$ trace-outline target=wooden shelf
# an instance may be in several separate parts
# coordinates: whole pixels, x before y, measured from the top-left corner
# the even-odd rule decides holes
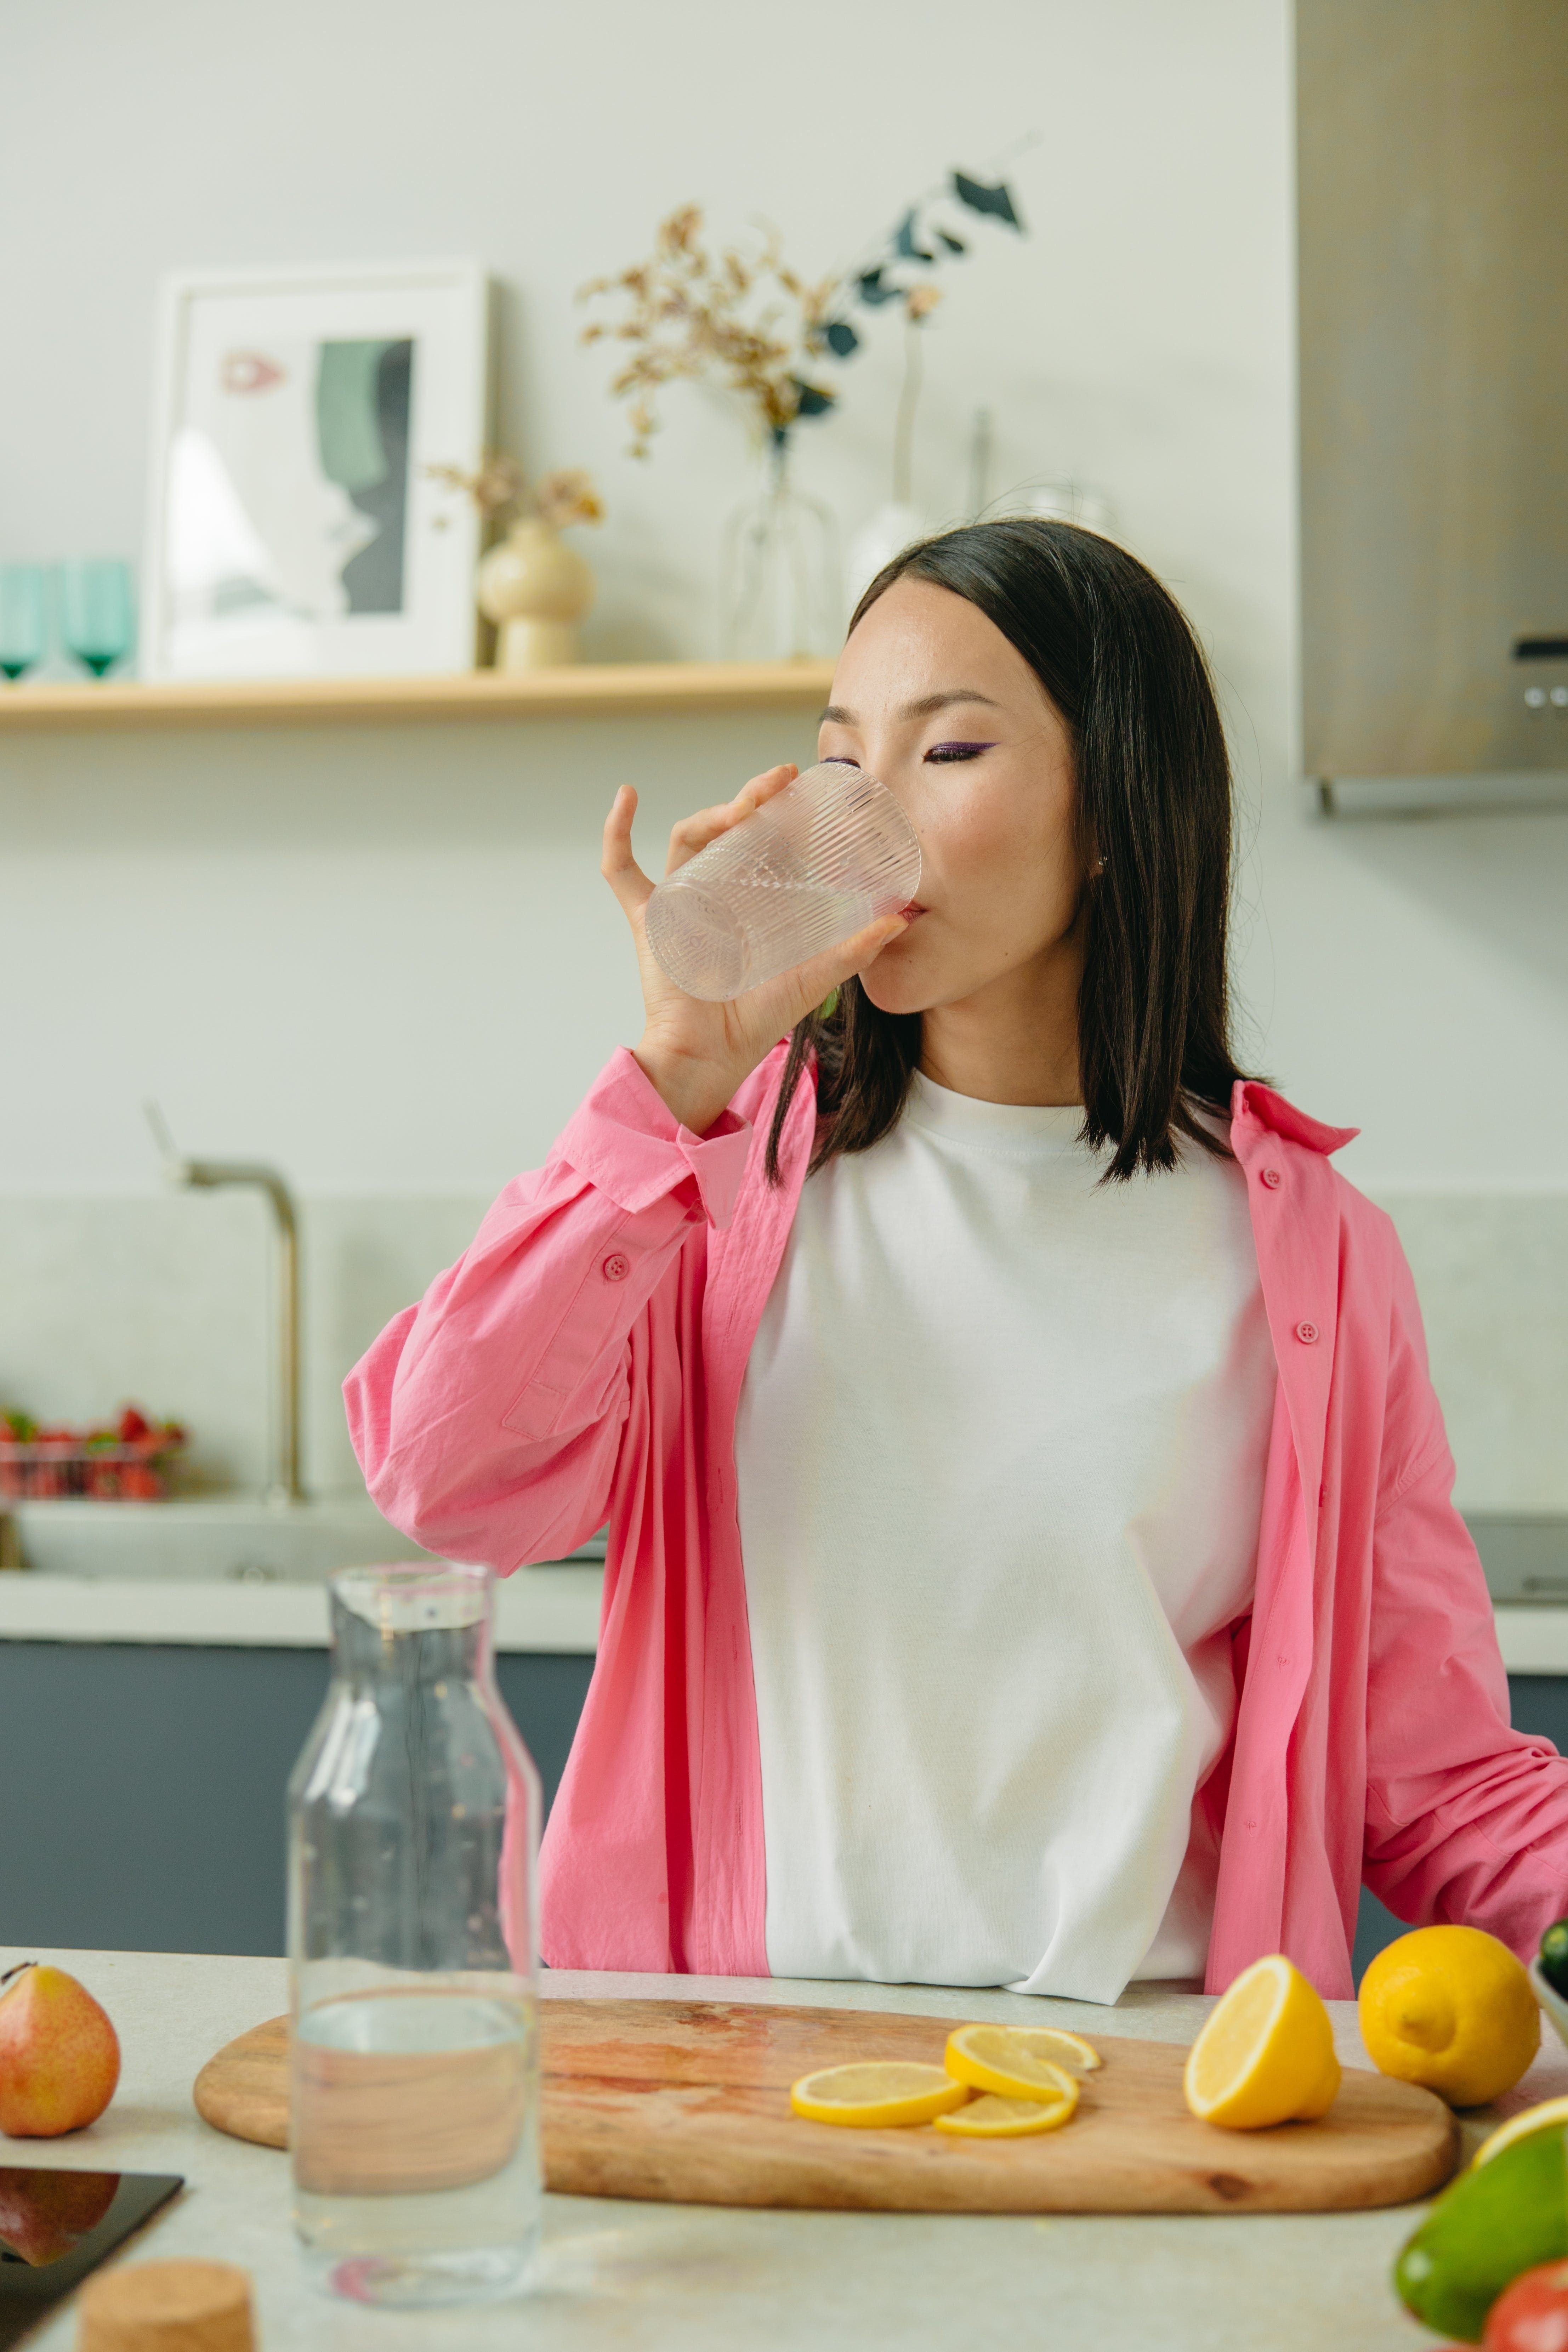
[[[168,684],[120,683],[14,686],[0,691],[0,731],[100,731],[120,729],[247,728],[264,726],[637,715],[819,708],[827,697],[834,666],[828,660],[805,659],[772,663],[684,663],[585,665],[531,672],[485,671],[435,677]]]

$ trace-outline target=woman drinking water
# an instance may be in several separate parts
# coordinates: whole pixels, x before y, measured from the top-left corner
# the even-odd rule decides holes
[[[1230,1980],[1254,1958],[1283,1949],[1327,1996],[1346,1996],[1360,1885],[1410,1922],[1468,1921],[1526,1953],[1568,1897],[1568,1769],[1546,1742],[1512,1731],[1486,1587],[1460,1517],[1412,1284],[1391,1224],[1332,1170],[1346,1139],[1235,1066],[1226,993],[1232,799],[1221,725],[1204,661],[1174,602],[1131,555],[1072,526],[1030,520],[962,529],[909,551],[866,592],[837,667],[818,753],[880,778],[920,837],[920,902],[731,1003],[682,995],[647,951],[629,788],[606,822],[603,867],[631,927],[647,1009],[639,1043],[612,1057],[541,1170],[507,1187],[465,1255],[383,1334],[346,1384],[351,1423],[372,1496],[391,1521],[431,1549],[500,1570],[564,1554],[609,1522],[599,1659],[544,1843],[543,1943],[554,1966],[987,1985],[1110,2002],[1135,1979]],[[786,767],[675,828],[672,871],[790,782]]]

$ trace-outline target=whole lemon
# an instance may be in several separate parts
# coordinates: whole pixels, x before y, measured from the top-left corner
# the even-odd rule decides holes
[[[1375,1957],[1363,1975],[1359,1998],[1360,2026],[1368,2053],[1380,2072],[1432,2089],[1455,2106],[1484,2105],[1512,2086],[1529,2067],[1540,2045],[1540,2012],[1526,1970],[1508,1947],[1486,1932],[1465,1926],[1437,1926],[1405,1934]]]

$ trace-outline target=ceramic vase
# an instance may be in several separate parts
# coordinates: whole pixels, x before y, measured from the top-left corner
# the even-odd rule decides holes
[[[477,578],[479,610],[499,627],[495,667],[504,671],[571,665],[578,660],[577,625],[591,608],[595,595],[595,577],[586,560],[564,542],[556,530],[539,516],[527,516],[513,523],[506,538],[482,559]]]
[[[856,532],[849,544],[845,571],[845,587],[851,612],[874,577],[903,550],[929,535],[932,527],[920,510],[908,501],[893,500],[878,509]]]

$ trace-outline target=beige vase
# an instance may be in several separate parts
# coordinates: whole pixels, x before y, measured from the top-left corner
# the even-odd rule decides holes
[[[496,667],[506,671],[569,665],[578,660],[576,625],[595,603],[595,579],[589,563],[539,516],[515,521],[505,540],[485,555],[477,572],[479,610],[499,627]]]

